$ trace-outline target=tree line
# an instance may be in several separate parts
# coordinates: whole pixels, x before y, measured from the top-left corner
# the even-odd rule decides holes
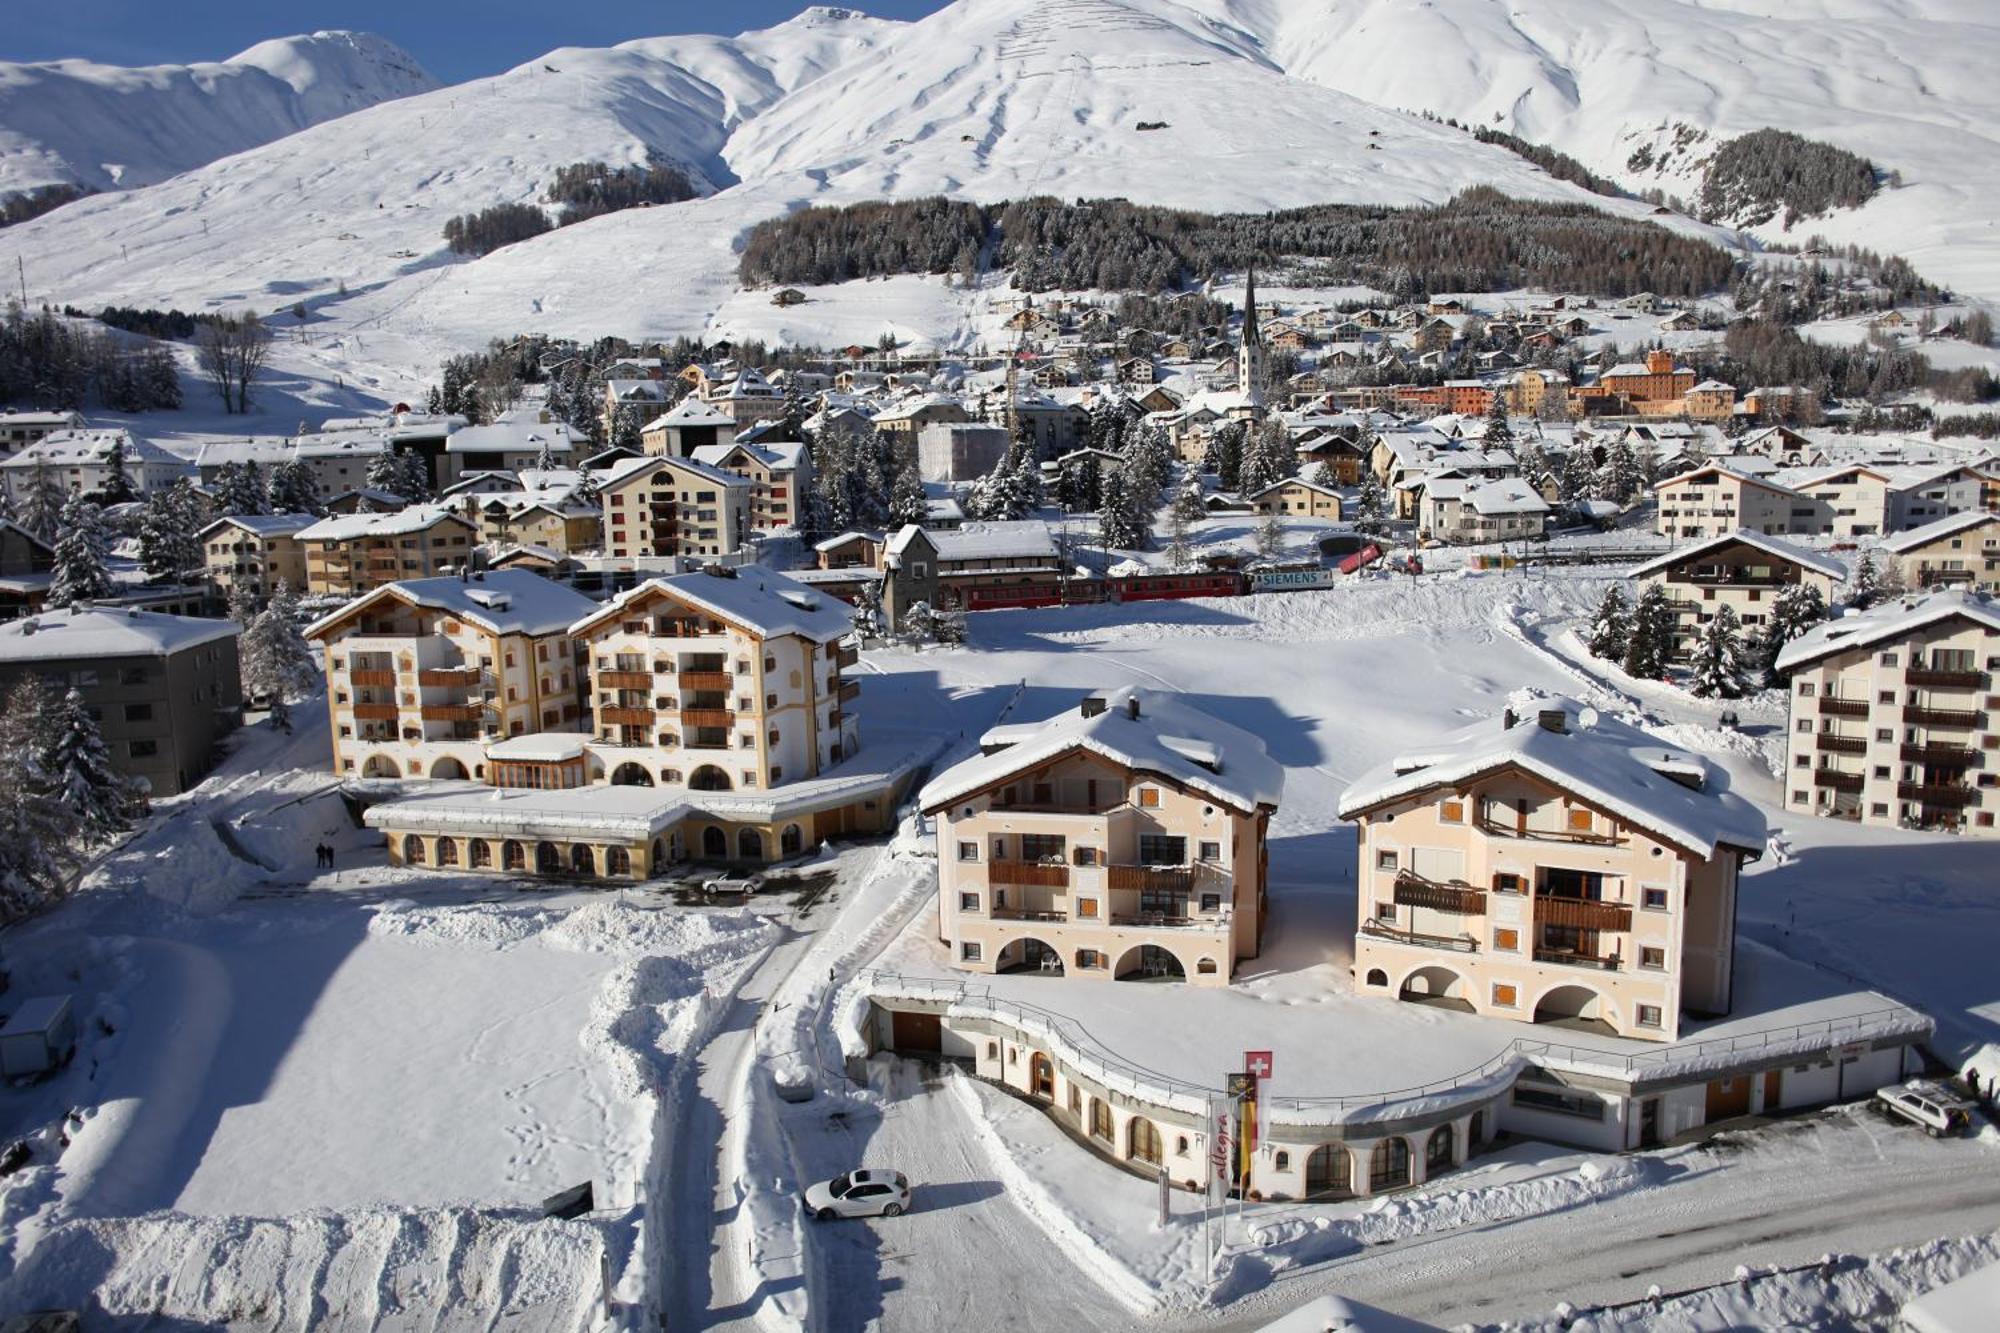
[[[601,161],[586,161],[559,167],[541,202],[558,206],[554,220],[539,203],[506,202],[447,219],[442,235],[452,253],[479,257],[498,249],[564,227],[630,208],[680,202],[697,197],[699,192],[684,171],[657,163],[615,168]]]
[[[15,193],[0,201],[0,228],[31,220],[57,208],[85,197],[95,192],[87,187],[72,183],[58,183],[36,187]]]
[[[1699,202],[1702,219],[1751,226],[1761,225],[1783,212],[1786,229],[1802,218],[1823,214],[1837,208],[1854,208],[1866,203],[1878,190],[1877,168],[1865,157],[1782,129],[1764,128],[1724,142],[1716,149],[1705,170]]]
[[[54,410],[75,410],[94,402],[116,412],[180,408],[182,392],[174,358],[168,348],[150,340],[138,342],[73,322],[46,307],[31,316],[16,302],[10,302],[0,326],[0,403]]]

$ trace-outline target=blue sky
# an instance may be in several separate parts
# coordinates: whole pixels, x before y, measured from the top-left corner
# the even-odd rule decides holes
[[[561,45],[599,46],[639,37],[678,32],[734,33],[782,22],[805,7],[805,0],[634,0],[623,3],[586,0],[349,0],[337,4],[314,0],[9,0],[10,18],[0,36],[0,60],[40,60],[77,56],[118,64],[174,63],[223,58],[266,38],[329,28],[359,29],[383,34],[408,50],[437,77],[453,83],[505,69]],[[875,0],[851,6],[885,18],[915,18],[942,8],[946,0]]]

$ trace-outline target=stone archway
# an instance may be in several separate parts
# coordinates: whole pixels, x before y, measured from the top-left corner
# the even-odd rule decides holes
[[[1450,968],[1437,965],[1427,965],[1416,968],[1405,977],[1399,990],[1398,998],[1405,1001],[1432,1005],[1472,1013],[1473,1007],[1466,997],[1466,988],[1462,977]]]
[[[1120,958],[1114,970],[1114,977],[1119,980],[1142,981],[1185,981],[1186,970],[1178,958],[1169,950],[1155,944],[1142,944],[1127,950]]]
[[[1609,1007],[1598,991],[1572,982],[1553,987],[1539,998],[1534,1009],[1533,1021],[1538,1024],[1551,1024],[1603,1035],[1615,1034],[1615,1026],[1611,1023]]]
[[[780,856],[789,857],[798,855],[802,849],[802,831],[797,823],[785,825],[780,835]]]
[[[370,756],[363,765],[362,776],[369,779],[398,778],[402,777],[402,771],[395,760],[386,755],[376,754]]]
[[[726,859],[728,854],[728,843],[726,835],[721,828],[711,825],[704,829],[702,837],[702,854],[705,859]]]
[[[739,830],[737,837],[738,857],[743,860],[762,861],[764,854],[764,841],[760,830],[745,827]]]
[[[434,780],[468,780],[469,776],[463,763],[454,757],[445,756],[440,758],[433,764],[430,775]]]

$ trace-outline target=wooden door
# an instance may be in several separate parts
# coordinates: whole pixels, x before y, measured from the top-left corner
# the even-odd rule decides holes
[[[1707,1086],[1706,1099],[1706,1120],[1710,1123],[1736,1116],[1746,1115],[1749,1110],[1751,1087],[1750,1077],[1746,1075],[1734,1078],[1711,1081]]]
[[[891,1043],[894,1050],[907,1053],[941,1053],[941,1016],[935,1013],[892,1012],[892,1030]]]
[[[1766,1114],[1773,1113],[1780,1109],[1782,1100],[1782,1069],[1771,1069],[1764,1074],[1764,1090],[1763,1109]]]

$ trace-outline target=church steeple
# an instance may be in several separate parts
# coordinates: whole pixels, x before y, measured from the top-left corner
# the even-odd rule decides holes
[[[1261,377],[1263,346],[1258,316],[1254,264],[1247,275],[1243,328],[1239,362],[1239,391],[1254,411],[1260,412],[1263,406],[1261,394]]]

